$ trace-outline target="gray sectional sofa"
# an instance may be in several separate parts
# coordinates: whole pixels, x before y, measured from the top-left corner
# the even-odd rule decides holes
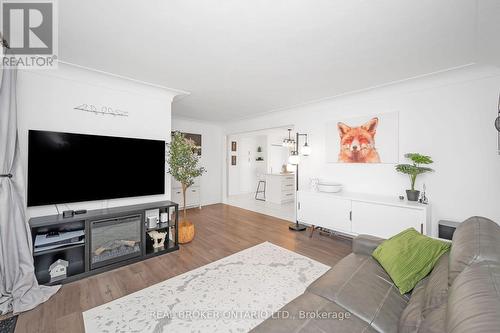
[[[417,285],[410,294],[401,295],[383,268],[371,257],[371,253],[384,240],[369,236],[359,236],[353,240],[353,252],[308,287],[305,293],[288,304],[275,315],[255,328],[252,332],[339,332],[440,332],[455,333],[500,332],[500,226],[490,220],[479,217],[473,217],[460,224],[453,237],[451,251],[441,257],[431,273]]]

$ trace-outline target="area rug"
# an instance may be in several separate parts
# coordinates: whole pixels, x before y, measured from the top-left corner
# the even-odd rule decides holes
[[[14,333],[17,321],[18,316],[13,316],[2,320],[0,320],[0,333]]]
[[[307,286],[327,271],[330,267],[308,258],[270,243],[265,242],[214,262],[113,301],[91,309],[83,313],[86,333],[103,332],[247,332],[269,317],[283,306],[304,292]]]

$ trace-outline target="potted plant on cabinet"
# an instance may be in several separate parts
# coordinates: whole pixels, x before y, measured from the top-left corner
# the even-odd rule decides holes
[[[194,184],[194,180],[206,171],[204,167],[198,167],[199,157],[195,152],[196,148],[195,143],[191,140],[186,139],[180,132],[174,132],[170,143],[168,144],[167,161],[169,168],[168,173],[182,185],[183,203],[183,217],[179,225],[179,243],[183,244],[191,241],[194,237],[194,226],[191,222],[187,220],[186,199],[186,192],[188,188]]]
[[[431,157],[423,155],[416,153],[408,153],[403,156],[413,162],[410,164],[400,164],[396,165],[396,171],[408,175],[410,178],[411,189],[406,191],[408,201],[418,201],[418,199],[421,191],[415,190],[415,185],[417,176],[424,173],[435,171],[428,167],[421,166],[423,165],[433,164]]]

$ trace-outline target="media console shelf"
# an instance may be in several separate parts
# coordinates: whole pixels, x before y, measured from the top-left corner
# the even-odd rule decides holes
[[[91,210],[86,213],[63,219],[62,215],[54,215],[31,218],[29,222],[33,240],[33,252],[35,272],[39,284],[50,285],[71,282],[92,275],[107,271],[152,257],[178,250],[178,204],[170,201],[158,202],[95,210]],[[78,235],[66,245],[55,247],[35,248],[35,240],[37,235],[43,235],[48,233],[55,233],[61,235]],[[149,228],[145,216],[145,211],[153,209],[158,209],[160,213],[167,213],[169,221],[157,224],[154,228]],[[63,279],[51,279],[49,267],[59,259],[65,260],[69,263],[66,270],[67,274]],[[152,231],[166,232],[166,237],[162,247],[154,248],[147,246],[148,240],[147,234]]]

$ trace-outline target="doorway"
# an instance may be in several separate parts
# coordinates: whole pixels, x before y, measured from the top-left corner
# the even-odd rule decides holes
[[[226,203],[235,206],[294,222],[295,218],[295,187],[294,166],[287,163],[292,148],[283,146],[283,140],[289,137],[289,130],[293,130],[293,126],[286,126],[249,132],[227,135],[227,163],[226,167],[227,177],[227,192]]]

